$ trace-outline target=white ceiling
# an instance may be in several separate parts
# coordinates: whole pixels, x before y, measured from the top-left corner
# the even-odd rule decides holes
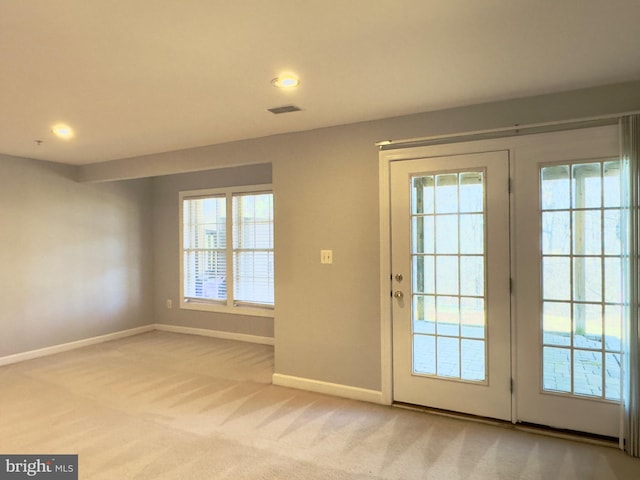
[[[1,0],[0,5],[0,153],[73,164],[88,163],[464,105],[640,79],[640,0],[96,0]],[[270,84],[271,79],[285,71],[297,73],[302,83],[295,91],[279,91]],[[73,141],[60,140],[51,135],[50,126],[62,120],[77,132]],[[298,105],[303,111],[275,116],[265,109],[290,104]]]

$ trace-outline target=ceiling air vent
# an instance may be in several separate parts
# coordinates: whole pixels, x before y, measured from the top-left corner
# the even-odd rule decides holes
[[[294,105],[286,105],[288,106],[277,107],[268,109],[268,111],[274,114],[280,114],[300,111],[302,110],[298,107]]]

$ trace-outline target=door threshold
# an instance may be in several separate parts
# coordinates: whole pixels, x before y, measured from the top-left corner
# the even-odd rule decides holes
[[[398,408],[431,414],[459,420],[465,420],[503,428],[568,440],[573,441],[612,448],[619,448],[619,438],[570,430],[554,428],[547,426],[524,422],[513,423],[509,421],[441,409],[399,402],[393,402],[392,406]]]

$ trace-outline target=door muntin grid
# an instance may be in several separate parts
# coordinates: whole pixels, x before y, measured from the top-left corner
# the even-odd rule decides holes
[[[411,178],[412,337],[412,374],[469,382],[487,383],[486,274],[486,247],[485,188],[486,172],[482,169],[418,175]]]
[[[541,321],[542,339],[542,392],[569,395],[619,402],[621,397],[622,303],[621,180],[619,159],[544,165],[540,166],[540,197],[542,296]]]

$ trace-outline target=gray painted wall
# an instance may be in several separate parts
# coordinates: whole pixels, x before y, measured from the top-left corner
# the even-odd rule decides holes
[[[180,298],[179,245],[179,204],[178,193],[182,191],[243,185],[269,184],[272,180],[271,164],[259,164],[251,166],[226,168],[203,172],[164,176],[153,179],[154,216],[155,268],[154,286],[155,290],[154,313],[155,322],[159,323],[189,327],[217,330],[268,337],[273,337],[273,319],[262,317],[249,317],[238,315],[179,309]],[[173,301],[173,309],[167,309],[165,302],[169,299]]]
[[[44,162],[0,155],[0,326],[0,357],[137,327],[151,322],[152,272],[150,179],[102,184],[80,184],[73,179],[74,170],[70,167]]]
[[[275,200],[276,284],[275,352],[277,373],[377,390],[380,389],[381,366],[379,288],[378,152],[374,145],[375,141],[469,131],[592,116],[640,109],[640,82],[480,105],[218,145],[87,166],[79,171],[81,179],[93,181],[166,174],[256,163],[272,164]],[[156,181],[155,195],[156,211],[169,212],[166,220],[156,220],[156,238],[175,237],[177,194],[170,176]],[[163,240],[156,250],[156,273],[171,280],[156,279],[156,307],[176,291],[177,258],[166,264],[164,256],[177,252],[177,243]],[[244,323],[246,333],[264,334],[264,330],[251,331],[257,324],[246,320],[214,319],[209,313],[189,321],[191,325],[218,327],[232,324],[235,332]],[[161,321],[181,324],[186,321],[181,314],[156,311]],[[320,265],[319,249],[334,249],[334,265]]]
[[[267,163],[272,167],[276,214],[276,314],[274,330],[277,373],[377,390],[380,386],[380,361],[378,155],[374,142],[381,140],[406,138],[576,118],[640,109],[640,82],[480,105],[218,145],[85,166],[78,169],[78,178],[89,183],[131,178],[160,177],[153,180],[154,223],[152,227],[142,219],[142,230],[153,231],[155,264],[154,299],[155,322],[223,329],[258,335],[268,335],[270,327],[251,317],[230,318],[220,315],[167,311],[163,301],[177,296],[178,262],[177,223],[178,189],[214,186],[219,179],[216,173],[182,175],[183,173]],[[136,197],[128,186],[104,186],[111,195],[110,202],[125,203]],[[228,182],[243,181],[241,177],[259,177],[261,167],[245,167],[241,176],[231,169],[225,173]],[[63,242],[55,241],[59,268],[74,259],[73,253],[63,252]],[[66,337],[80,338],[91,334],[79,320],[66,326],[71,330],[76,324],[80,330],[66,333]],[[319,249],[333,249],[334,265],[320,265]],[[28,336],[35,321],[23,328],[16,326],[9,332],[17,339]],[[82,307],[93,309],[95,296],[80,289]],[[56,191],[51,199],[62,198],[67,207],[50,207],[62,213],[76,204],[66,200],[67,195]],[[20,307],[29,308],[29,302],[24,298],[8,312],[20,313]],[[99,242],[99,237],[83,230],[85,243]],[[98,186],[73,186],[70,190],[83,189],[102,192]],[[38,257],[37,248],[30,247],[25,258]],[[105,312],[102,322],[110,322],[117,314]],[[120,264],[118,258],[110,257],[102,265]],[[92,225],[93,217],[87,212],[79,215]],[[55,324],[60,315],[52,315],[47,319]],[[97,210],[108,209],[108,205],[98,202]],[[138,198],[138,210],[143,210],[143,198]],[[27,285],[39,281],[23,278]],[[23,341],[22,345],[34,345],[38,342]],[[39,208],[36,201],[29,208]],[[19,252],[10,248],[13,257]],[[53,291],[69,291],[68,287]]]

